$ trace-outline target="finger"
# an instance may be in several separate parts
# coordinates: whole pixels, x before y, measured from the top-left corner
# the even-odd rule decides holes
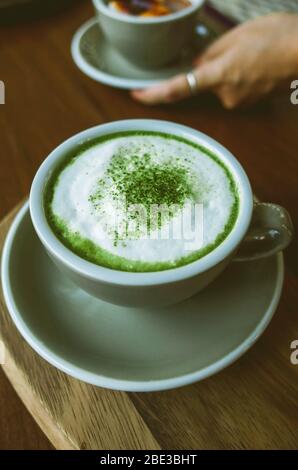
[[[194,74],[196,78],[197,84],[197,88],[198,92],[205,91],[212,89],[217,86],[219,86],[222,82],[224,77],[225,63],[225,57],[220,57],[219,59],[204,63],[193,70]]]
[[[193,60],[193,65],[195,66],[199,66],[204,64],[210,61],[215,59],[219,56],[225,52],[226,48],[220,43],[217,44],[217,40],[214,44],[215,47],[209,47]]]
[[[213,42],[194,60],[194,64],[197,65],[204,63],[208,61],[213,60],[220,56],[220,55],[225,53],[225,51],[229,50],[237,41],[237,35],[239,34],[238,27],[235,27],[234,29],[224,34]]]
[[[245,98],[246,92],[246,90],[242,88],[224,84],[224,85],[216,87],[214,90],[214,92],[218,97],[222,104],[226,109],[234,109],[238,107]]]
[[[192,92],[190,88],[185,75],[180,75],[149,88],[144,90],[135,90],[131,93],[133,98],[146,104],[154,105],[160,103],[168,103],[175,102],[188,97],[191,96]],[[197,82],[197,92],[207,90],[215,86],[221,78],[222,61],[217,61],[215,62],[211,62],[195,69],[193,72]]]
[[[255,83],[253,86],[252,84],[238,85],[239,86],[225,84],[214,89],[215,94],[218,96],[223,105],[227,109],[233,109],[244,106],[246,107],[254,104],[267,94],[271,92],[274,87],[274,81],[270,81]]]
[[[132,97],[146,104],[153,105],[159,103],[168,103],[177,101],[181,99],[185,98],[190,95],[190,90],[185,75],[180,75],[168,80],[164,81],[159,84],[143,90],[135,90],[131,93]]]

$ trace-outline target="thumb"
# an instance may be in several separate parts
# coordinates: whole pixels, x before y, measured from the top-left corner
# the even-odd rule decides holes
[[[152,105],[160,103],[168,103],[175,102],[188,97],[191,96],[192,92],[187,81],[186,75],[181,74],[144,90],[134,90],[131,94],[133,98],[146,104]],[[196,79],[198,92],[207,90],[212,88],[218,84],[221,78],[221,71],[220,60],[205,63],[199,66],[192,71]]]

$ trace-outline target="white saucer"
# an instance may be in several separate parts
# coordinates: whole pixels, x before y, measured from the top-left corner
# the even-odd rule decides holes
[[[75,34],[72,41],[71,50],[73,60],[82,72],[97,81],[114,87],[128,89],[138,89],[147,87],[180,73],[186,73],[192,69],[192,61],[197,48],[195,43],[192,48],[184,52],[178,62],[162,69],[154,70],[144,70],[132,64],[124,58],[108,44],[103,35],[96,18],[92,18],[81,26]],[[215,32],[209,31],[202,25],[197,26],[197,32],[201,42],[205,40],[204,35],[211,36]]]
[[[279,301],[283,280],[283,254],[255,262],[234,263],[209,287],[195,297],[173,307],[143,310],[115,306],[95,299],[77,288],[60,273],[44,251],[33,229],[27,203],[18,214],[10,229],[4,248],[2,262],[2,280],[5,299],[12,318],[20,332],[30,345],[46,360],[63,371],[79,379],[98,386],[129,391],[152,391],[173,388],[201,380],[219,371],[233,362],[251,347],[269,324]]]

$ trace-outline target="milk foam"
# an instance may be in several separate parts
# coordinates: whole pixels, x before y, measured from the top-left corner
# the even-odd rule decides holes
[[[200,252],[215,243],[219,235],[225,231],[235,203],[236,195],[231,186],[231,176],[221,164],[197,147],[192,146],[183,141],[157,135],[141,135],[135,134],[121,136],[98,143],[84,151],[61,171],[55,184],[51,206],[52,214],[66,225],[69,233],[77,234],[110,253],[129,260],[151,263],[167,262],[174,265],[177,260],[190,255],[189,244],[185,233],[177,240],[169,230],[170,239],[160,239],[161,230],[165,231],[165,226],[172,227],[174,222],[181,219],[182,215],[186,215],[190,205],[203,204],[203,230],[202,239],[192,239],[192,252]],[[162,165],[175,159],[176,165],[180,165],[187,170],[194,190],[192,195],[162,227],[157,227],[147,238],[142,235],[115,240],[114,221],[128,220],[124,204],[119,203],[120,198],[115,200],[115,192],[107,172],[115,155],[134,155],[141,158],[149,154],[153,165]],[[98,192],[98,182],[104,180],[107,184],[99,197],[94,204],[94,197]],[[125,232],[120,230],[122,237]]]

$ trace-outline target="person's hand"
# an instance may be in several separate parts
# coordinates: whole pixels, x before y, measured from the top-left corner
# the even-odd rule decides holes
[[[237,27],[225,34],[208,47],[196,60],[194,71],[198,92],[210,90],[215,93],[226,108],[233,108],[243,104],[250,104],[269,92],[284,80],[298,74],[298,15],[283,13],[275,13],[246,23]],[[174,102],[192,95],[185,75],[180,75],[145,90],[134,90],[131,95],[137,100],[149,105]]]

